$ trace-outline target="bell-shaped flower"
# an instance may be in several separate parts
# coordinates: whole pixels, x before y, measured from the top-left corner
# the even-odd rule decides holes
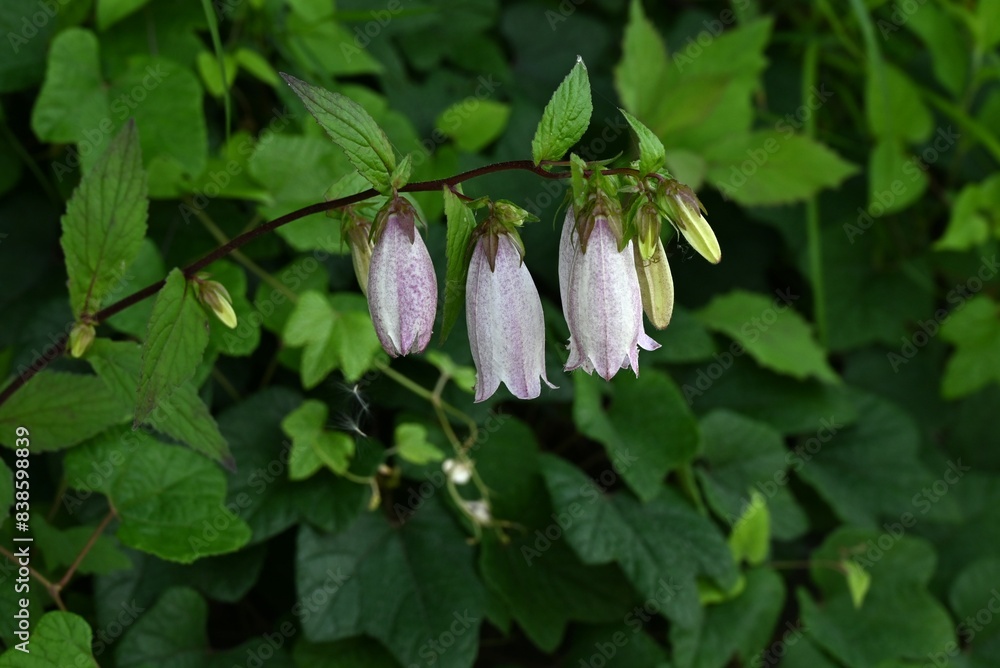
[[[396,198],[378,215],[376,238],[371,257],[368,278],[368,298],[370,312],[377,335],[385,351],[394,357],[424,350],[431,339],[437,304],[437,283],[431,258],[421,237],[415,226],[415,213],[411,205],[402,198]]]
[[[567,371],[580,368],[589,373],[595,371],[608,381],[622,368],[629,367],[638,375],[638,347],[648,350],[659,348],[659,344],[645,334],[642,324],[642,304],[631,240],[620,251],[618,234],[612,228],[612,221],[602,208],[596,208],[579,227],[571,205],[565,220],[560,242],[559,261],[559,275],[564,314],[570,331],[569,356],[565,367]],[[580,227],[585,232],[581,238]]]
[[[473,251],[466,284],[466,307],[470,345],[477,372],[474,401],[481,402],[492,396],[502,382],[520,399],[538,398],[541,390],[540,379],[553,388],[545,375],[543,313],[538,293],[515,242],[508,233],[491,233],[480,236]]]

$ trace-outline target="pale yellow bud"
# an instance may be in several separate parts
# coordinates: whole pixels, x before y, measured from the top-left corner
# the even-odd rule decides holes
[[[203,281],[200,285],[200,294],[202,302],[211,309],[223,324],[232,329],[235,329],[238,323],[237,317],[232,307],[230,295],[224,286],[217,281]]]
[[[70,353],[72,357],[77,358],[81,357],[89,347],[95,338],[95,329],[92,324],[84,323],[77,323],[70,332],[69,339],[69,343]]]
[[[657,236],[652,256],[649,260],[643,260],[638,244],[633,244],[633,249],[636,269],[638,276],[643,309],[651,324],[658,329],[666,328],[671,319],[674,303],[674,291],[672,275],[662,242]]]

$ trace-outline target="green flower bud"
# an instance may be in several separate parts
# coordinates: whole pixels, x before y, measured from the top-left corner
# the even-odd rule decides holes
[[[667,258],[660,238],[656,237],[652,257],[647,260],[642,259],[638,245],[633,246],[636,270],[638,277],[643,310],[652,325],[658,329],[666,328],[671,319],[674,303],[674,290],[672,276]]]
[[[203,304],[213,311],[222,323],[231,329],[235,329],[238,323],[236,314],[231,305],[231,298],[225,287],[220,282],[198,278],[199,297]]]
[[[69,347],[71,356],[75,358],[80,358],[94,341],[96,332],[94,326],[88,323],[76,323],[69,335]]]
[[[671,222],[681,233],[692,247],[707,260],[715,264],[721,261],[721,250],[715,234],[703,216],[704,208],[692,190],[686,186],[674,182],[666,187],[660,202]]]

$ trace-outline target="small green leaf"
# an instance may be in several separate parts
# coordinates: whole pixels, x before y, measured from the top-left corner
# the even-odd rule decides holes
[[[978,295],[967,302],[961,310],[956,310],[941,326],[941,337],[955,345],[955,351],[948,362],[942,382],[942,393],[946,398],[953,399],[971,394],[992,383],[1000,383],[1000,306],[987,295]]]
[[[326,405],[316,400],[308,400],[287,416],[281,423],[282,429],[287,436],[292,439],[292,448],[289,458],[289,477],[293,480],[300,480],[310,477],[324,465],[336,474],[342,475],[347,471],[355,452],[355,440],[343,432],[329,432],[324,429],[329,414]]]
[[[860,564],[851,559],[844,559],[839,563],[844,572],[847,585],[853,605],[857,609],[861,608],[867,593],[871,585],[871,574],[864,569]]]
[[[138,138],[134,123],[128,123],[112,142],[100,159],[84,177],[67,204],[67,210],[62,219],[61,245],[65,256],[71,305],[74,315],[91,314],[99,310],[107,294],[116,290],[125,270],[137,256],[145,234],[148,211],[146,175],[143,170]]]
[[[812,376],[829,383],[839,383],[839,377],[828,364],[825,351],[816,341],[809,324],[780,297],[772,299],[760,294],[738,290],[717,297],[696,315],[709,328],[725,333],[744,347],[749,354],[763,366],[799,379]]]
[[[313,86],[290,75],[282,73],[283,78],[301,99],[310,112],[331,137],[343,150],[356,169],[377,189],[385,195],[391,190],[391,177],[397,165],[392,147],[384,132],[365,109],[344,95]]]
[[[11,646],[0,658],[0,668],[65,668],[70,665],[76,668],[99,668],[92,654],[92,631],[84,619],[73,613],[54,611],[46,614],[39,620],[23,650]]]
[[[472,232],[476,224],[473,212],[456,193],[446,186],[443,191],[445,212],[447,223],[447,244],[446,249],[447,263],[443,314],[440,341],[445,341],[465,303],[466,282],[471,251],[469,244]]]
[[[659,138],[647,127],[640,121],[623,109],[619,109],[635,133],[639,148],[639,171],[644,175],[658,171],[663,167],[665,158],[665,149]]]
[[[98,491],[106,495],[120,519],[117,535],[122,543],[167,560],[188,563],[202,557],[235,551],[247,543],[251,535],[250,529],[240,517],[223,505],[226,497],[226,480],[222,471],[207,459],[184,448],[163,444],[142,431],[133,431],[126,426],[108,431],[85,446],[72,450],[64,459],[65,474],[72,487],[81,491]]]
[[[749,501],[734,526],[728,540],[735,561],[739,562],[744,560],[751,565],[759,565],[767,557],[770,541],[770,514],[765,497],[758,490],[752,489],[749,495]]]
[[[272,86],[276,87],[280,84],[281,80],[277,72],[266,58],[262,56],[255,51],[245,48],[238,48],[235,54],[236,61],[241,68],[245,70],[258,79]]]
[[[0,423],[10,434],[18,426],[28,425],[31,432],[31,449],[36,452],[56,450],[75,445],[94,436],[109,427],[127,421],[129,413],[127,406],[96,376],[45,370],[39,373],[0,407]]]
[[[35,544],[43,556],[46,569],[53,572],[69,567],[92,539],[95,530],[94,526],[74,526],[64,530],[51,526],[42,515],[32,517],[31,528]],[[77,572],[81,574],[105,575],[112,572],[131,569],[132,563],[115,539],[106,534],[100,534],[87,550],[86,555],[78,565]]]
[[[209,326],[206,315],[197,300],[193,286],[189,286],[182,271],[175,268],[168,276],[155,301],[142,351],[138,396],[134,417],[134,425],[140,425],[157,406],[168,401],[177,388],[191,378],[201,360],[209,338]]]
[[[467,392],[473,393],[476,376],[475,368],[469,366],[458,365],[449,355],[439,350],[429,350],[424,353],[425,359],[442,373],[448,375],[461,388]]]
[[[445,456],[441,450],[427,441],[427,429],[422,425],[414,423],[403,423],[396,427],[394,435],[395,445],[398,453],[401,458],[411,463],[420,465],[443,460]]]
[[[109,114],[109,95],[101,74],[98,40],[94,32],[73,27],[60,32],[52,42],[48,56],[45,79],[32,110],[30,128],[41,141],[57,143],[73,143],[84,140],[93,143],[93,139],[86,139],[87,132],[97,135],[102,146],[106,133],[112,130]]]
[[[305,388],[314,387],[339,366],[348,382],[356,381],[372,366],[381,349],[364,300],[360,295],[335,295],[328,298],[318,291],[309,290],[302,293],[284,328],[285,344],[291,347],[304,347],[300,368],[302,382]]]
[[[532,155],[536,165],[545,160],[559,160],[574,145],[582,138],[589,125],[593,109],[590,84],[586,67],[579,57],[576,65],[559,86],[546,106],[532,142]]]
[[[934,245],[935,250],[967,250],[986,243],[993,236],[1000,237],[1000,174],[996,174],[981,182],[966,184],[958,195],[952,207],[949,222],[944,234]]]

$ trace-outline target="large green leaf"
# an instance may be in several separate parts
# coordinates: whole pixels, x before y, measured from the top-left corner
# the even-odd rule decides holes
[[[855,166],[847,162],[830,149],[810,138],[776,130],[766,130],[745,134],[736,134],[714,144],[704,152],[708,163],[708,180],[726,196],[745,206],[774,205],[809,199],[825,188],[835,188],[858,170]]]
[[[72,451],[65,459],[66,476],[71,486],[81,491],[99,491],[107,496],[121,521],[116,535],[125,544],[169,560],[188,563],[201,557],[230,552],[243,546],[250,539],[250,529],[242,519],[222,505],[226,495],[226,477],[212,462],[186,449],[162,444],[143,432],[133,432],[126,427],[109,431],[85,446]]]
[[[43,615],[31,632],[30,639],[26,641],[23,648],[11,647],[0,657],[0,668],[65,668],[69,666],[84,668],[99,668],[91,650],[92,631],[84,619],[73,613],[54,611]]]
[[[195,288],[189,284],[181,270],[175,268],[169,274],[155,301],[143,347],[134,424],[139,425],[159,406],[167,402],[179,387],[191,379],[201,359],[209,339],[209,326],[205,312],[199,304],[195,295]]]
[[[604,495],[600,484],[588,478],[579,469],[560,459],[547,455],[542,458],[541,467],[557,515],[576,518],[564,527],[565,537],[584,563],[598,564],[616,561],[639,592],[650,600],[657,602],[664,615],[680,626],[693,627],[698,626],[703,614],[698,595],[697,580],[704,575],[726,590],[736,584],[737,574],[730,552],[720,532],[709,519],[699,514],[672,490],[664,488],[660,495],[643,504],[625,493]]]
[[[208,614],[208,606],[202,597],[192,589],[179,587],[166,590],[154,606],[142,614],[117,645],[115,651],[118,666],[122,668],[145,668],[152,665],[161,668],[207,668],[204,661],[208,652],[205,628]]]
[[[717,297],[696,315],[707,327],[725,333],[736,341],[764,367],[802,379],[812,376],[827,382],[838,382],[839,378],[826,361],[826,354],[816,341],[809,325],[798,313],[791,309],[791,303],[779,297],[772,299],[760,294],[738,290]]]
[[[858,392],[854,397],[859,419],[853,426],[841,429],[835,427],[818,430],[817,435],[800,444],[792,461],[792,469],[824,498],[842,520],[859,526],[874,527],[881,518],[900,518],[904,513],[915,518],[955,519],[957,514],[956,501],[949,495],[936,493],[927,486],[935,486],[935,475],[919,460],[920,435],[911,419],[891,404],[874,396]],[[961,480],[961,461],[948,466],[938,474],[943,478]]]
[[[299,531],[296,570],[297,598],[314,613],[301,619],[306,638],[314,642],[336,641],[364,633],[382,642],[402,664],[421,662],[432,656],[442,668],[469,666],[476,656],[485,595],[473,567],[473,551],[448,513],[432,497],[402,527],[395,528],[380,514],[364,514],[344,532],[327,536],[305,526]],[[454,643],[443,653],[439,641],[444,633]]]
[[[128,419],[129,410],[109,387],[96,376],[76,374],[46,370],[35,375],[31,380],[0,407],[0,423],[10,435],[17,426],[26,426],[30,429],[31,451],[36,452],[56,450],[75,445],[101,432],[110,426],[124,422]],[[14,442],[12,438],[5,441],[11,447]]]
[[[146,417],[146,422],[159,431],[190,446],[215,460],[231,465],[229,448],[208,408],[198,394],[192,382],[188,381],[177,386],[172,394]],[[98,375],[112,390],[129,412],[134,411],[141,364],[141,350],[139,345],[125,341],[115,342],[105,339],[97,339],[88,350],[86,357]]]
[[[282,74],[283,78],[302,100],[306,107],[330,136],[345,152],[353,165],[378,190],[385,193],[391,188],[391,176],[396,166],[395,154],[384,132],[363,107],[346,96],[311,85],[287,74]]]
[[[765,496],[775,537],[782,540],[791,540],[801,535],[808,527],[807,519],[788,488],[790,477],[787,471],[791,460],[779,432],[764,424],[724,409],[710,412],[701,422],[702,443],[698,454],[705,464],[696,469],[708,503],[716,514],[733,525],[751,503],[751,491]]]
[[[772,569],[754,569],[747,573],[745,587],[737,597],[707,608],[703,622],[698,628],[673,627],[670,634],[676,668],[725,668],[737,657],[741,665],[755,665],[755,657],[767,646],[784,604],[786,594],[784,582]]]
[[[580,432],[604,444],[616,472],[641,499],[648,500],[658,495],[666,474],[690,460],[696,451],[698,439],[697,424],[679,389],[667,375],[647,368],[639,378],[622,378],[608,387],[593,377],[579,374],[575,377],[574,420]],[[613,396],[610,408],[603,410],[601,390],[612,388]]]
[[[148,210],[146,195],[146,177],[143,169],[135,125],[129,122],[112,142],[102,157],[86,175],[67,204],[67,210],[63,219],[61,245],[65,255],[71,306],[75,315],[91,314],[99,310],[108,292],[116,292],[125,267],[129,266],[137,256],[145,233]]]
[[[578,60],[575,66],[559,86],[546,106],[532,142],[532,156],[536,165],[545,160],[558,160],[581,139],[589,126],[593,108],[590,83],[587,69],[582,60]]]

